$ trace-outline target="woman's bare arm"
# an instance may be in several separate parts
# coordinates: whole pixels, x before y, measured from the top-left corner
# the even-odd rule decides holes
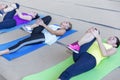
[[[32,17],[28,15],[23,15],[17,8],[16,10],[17,14],[21,19],[28,20],[32,20]]]
[[[59,36],[64,34],[66,31],[67,30],[62,29],[58,30],[54,30],[50,28],[45,24],[44,23],[41,19],[37,19],[39,20],[39,25],[41,25],[48,31],[52,34]]]
[[[93,35],[95,36],[98,43],[100,49],[103,56],[108,56],[112,55],[117,51],[115,50],[117,49],[113,48],[107,50],[104,46],[102,42],[102,40],[100,36],[97,32],[98,31],[93,30],[95,31],[92,31]]]

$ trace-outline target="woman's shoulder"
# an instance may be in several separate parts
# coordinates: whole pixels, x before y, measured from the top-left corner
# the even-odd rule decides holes
[[[106,49],[110,49],[114,47],[113,46],[105,42],[103,42],[103,44]]]

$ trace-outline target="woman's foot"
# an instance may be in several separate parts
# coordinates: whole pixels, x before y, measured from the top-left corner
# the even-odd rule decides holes
[[[11,8],[12,7],[15,9],[19,9],[20,5],[17,3],[13,3],[15,4],[11,4]]]
[[[5,12],[4,13],[4,9],[8,7],[7,5],[3,4],[1,4],[0,7],[0,16],[2,17],[3,16]]]
[[[4,4],[0,4],[0,10],[2,10],[8,7],[8,5]]]
[[[1,18],[4,14],[3,10],[0,10],[0,16]]]
[[[6,54],[8,54],[10,52],[9,49],[5,49],[7,50],[0,51],[0,56]]]
[[[2,10],[6,13],[12,11],[12,10],[19,9],[19,4],[17,3],[13,3],[15,4],[12,4],[6,8]]]
[[[69,49],[76,53],[79,53],[80,47],[78,43],[78,41],[77,41],[73,43],[68,45],[68,49]]]
[[[32,32],[33,29],[28,25],[26,25],[21,28],[21,29],[29,33],[33,33]]]

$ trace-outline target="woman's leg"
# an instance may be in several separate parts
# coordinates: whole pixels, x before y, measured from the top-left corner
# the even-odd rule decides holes
[[[0,23],[0,31],[2,29],[6,29],[11,28],[15,26],[16,26],[16,21],[13,19],[9,19],[5,20],[1,22]]]
[[[4,12],[5,14],[4,8],[5,10],[8,6],[5,4],[0,4],[0,16],[3,16]]]
[[[1,7],[0,12],[1,16],[3,16],[3,14],[11,11],[15,9],[18,9],[19,8],[19,4],[17,3],[13,4],[9,5],[11,6],[5,5],[4,4],[0,6]]]
[[[17,3],[12,3],[14,4],[10,4],[10,6],[5,6],[7,7],[2,10],[6,13],[11,11],[15,9],[19,9],[19,6],[21,6]]]
[[[2,22],[0,22],[0,29],[5,29],[10,28],[16,26],[16,22],[13,18],[16,12],[16,10],[14,9],[12,10],[5,15]],[[19,8],[19,4],[15,3],[17,4],[13,4],[17,6],[17,8]]]
[[[16,12],[15,8],[14,10],[13,10],[9,12],[4,16],[3,21],[9,19],[13,19],[14,16]]]
[[[83,52],[87,52],[87,51],[92,44],[93,44],[96,39],[95,37],[93,40],[81,46],[78,54],[77,55],[74,51],[73,54],[73,60],[76,62],[80,57]]]
[[[9,19],[13,19],[14,16],[16,12],[17,11],[15,10],[19,8],[19,4],[15,3],[16,4],[11,4],[11,7],[10,5],[7,9],[6,7],[6,12],[8,8],[8,10],[9,10],[6,15],[4,16],[3,21]],[[11,9],[9,9],[9,8],[10,8]]]
[[[34,25],[22,27],[22,29],[30,33],[34,34],[40,32],[41,34],[41,32],[44,28],[44,27],[40,25],[38,26],[35,25],[37,24],[32,24]],[[47,25],[49,24],[52,18],[50,17],[52,16],[46,16],[42,18],[43,22]]]
[[[86,32],[84,36],[83,34],[83,36],[78,42],[78,43],[81,47],[82,45],[87,43],[91,41],[95,38],[93,34],[92,35],[92,31],[96,30],[98,33],[99,35],[100,33],[100,32],[97,28],[93,27],[91,28],[89,28]]]
[[[82,38],[78,41],[78,44],[81,46],[91,41],[95,38],[93,34],[91,33],[85,33]]]
[[[44,27],[40,25],[34,28],[33,29],[31,36],[32,35],[33,35],[41,33],[44,28]],[[49,16],[45,16],[47,17],[42,18],[43,22],[47,25],[49,24],[52,18]]]
[[[8,5],[4,4],[0,4],[0,10],[2,10],[8,7]]]
[[[60,75],[59,79],[62,80],[71,80],[69,79],[75,76],[83,73],[88,71],[92,69],[96,66],[96,61],[94,57],[90,54],[86,52],[85,52],[81,54],[81,56],[78,61],[73,64],[69,67]]]
[[[77,53],[79,53],[80,47],[85,44],[90,42],[91,41],[95,38],[92,34],[93,33],[88,33],[88,32],[84,34],[82,38],[78,41],[68,45],[68,48],[74,52]]]
[[[34,28],[33,29],[31,35],[34,35],[42,33],[42,30],[45,28],[40,25]]]
[[[45,41],[45,39],[44,34],[38,34],[40,35],[31,36],[25,39],[20,41],[16,44],[11,47],[8,48],[8,49],[1,51],[0,50],[0,55],[7,54],[14,52],[21,48],[21,47],[35,44],[41,43]]]
[[[46,16],[42,18],[41,18],[46,25],[47,25],[51,22],[52,18],[51,16]]]

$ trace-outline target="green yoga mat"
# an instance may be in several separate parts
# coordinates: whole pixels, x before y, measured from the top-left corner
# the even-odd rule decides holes
[[[93,69],[89,71],[79,75],[72,78],[71,80],[100,80],[106,75],[119,66],[120,66],[120,48],[119,46],[117,53],[114,55],[105,59],[97,66]],[[24,77],[22,80],[57,80],[57,79],[62,72],[70,65],[73,63],[72,57],[69,57],[69,58],[58,64],[50,68],[38,73]]]

